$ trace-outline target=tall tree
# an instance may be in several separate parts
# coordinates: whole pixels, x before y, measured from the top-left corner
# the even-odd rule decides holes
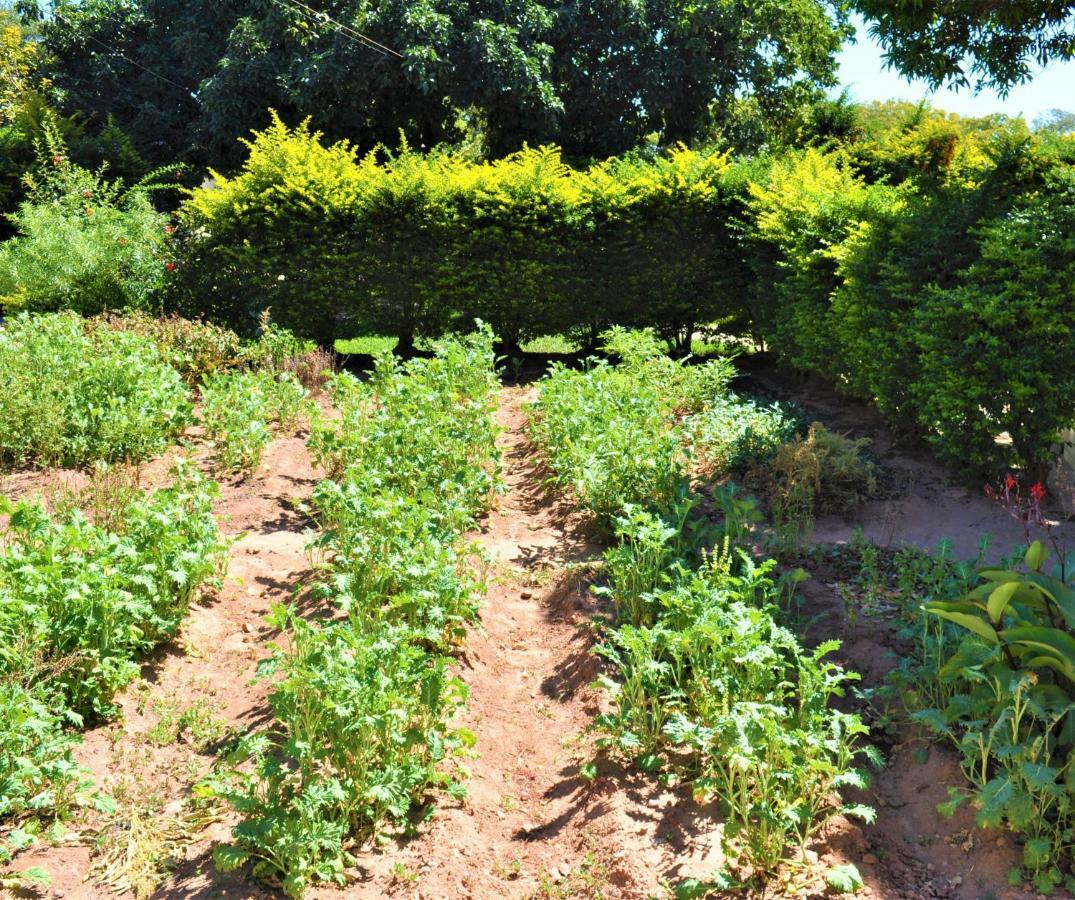
[[[852,0],[852,5],[871,22],[871,31],[886,48],[888,61],[905,74],[926,79],[935,86],[950,84],[1003,91],[1030,78],[1032,64],[1075,58],[1075,2],[1068,0]]]
[[[653,133],[664,143],[691,139],[729,116],[734,105],[747,95],[762,116],[779,117],[835,82],[835,54],[848,31],[844,0],[307,0],[82,0],[59,6],[44,25],[51,77],[70,107],[113,118],[160,161],[181,157],[227,165],[243,154],[235,139],[267,124],[270,106],[291,122],[309,116],[329,138],[348,138],[362,146],[398,143],[401,134],[415,147],[455,139],[467,128],[479,131],[491,156],[528,144],[559,142],[572,157],[599,157],[628,150]]]
[[[738,101],[747,96],[759,118],[778,120],[836,83],[835,55],[850,32],[844,6],[805,0],[578,0],[561,8],[556,24],[555,79],[565,110],[558,139],[574,155],[598,156],[628,150],[652,132],[663,142],[688,141],[714,125],[718,130],[732,118]]]

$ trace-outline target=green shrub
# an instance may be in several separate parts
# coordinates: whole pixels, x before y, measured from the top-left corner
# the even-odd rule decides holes
[[[915,313],[914,327],[922,369],[909,390],[919,419],[942,457],[956,467],[992,472],[1011,465],[1039,472],[1054,458],[1059,433],[1075,424],[1075,371],[1069,363],[1075,353],[1075,305],[1072,301],[1072,285],[1075,281],[1075,165],[1050,172],[1041,192],[1020,201],[1010,213],[991,221],[979,231],[979,259],[961,273],[950,288],[929,290]],[[996,440],[1004,432],[1011,443]]]
[[[926,117],[903,136],[886,127],[883,146],[858,145],[825,153],[813,150],[777,161],[769,175],[751,188],[751,208],[756,307],[765,339],[791,364],[822,374],[853,394],[875,401],[887,415],[927,436],[944,460],[975,476],[1016,466],[1041,471],[1053,457],[1059,431],[1075,422],[1066,364],[1071,323],[1071,190],[1075,140],[1035,137],[1001,123],[978,127]],[[870,182],[874,162],[886,173],[901,172],[902,183]],[[897,151],[919,161],[899,169]]]
[[[86,335],[79,317],[70,313],[35,316],[22,315],[8,321],[0,333],[0,459],[9,464],[82,464],[96,460],[140,460],[162,452],[191,420],[192,409],[180,375],[166,363],[152,341],[137,334],[105,330]]]
[[[145,184],[126,189],[121,182],[105,179],[102,169],[94,173],[70,162],[63,151],[48,151],[42,160],[27,197],[12,218],[19,234],[0,246],[0,307],[4,312],[74,310],[89,315],[110,309],[153,308],[174,262],[171,254],[168,219],[154,209]]]

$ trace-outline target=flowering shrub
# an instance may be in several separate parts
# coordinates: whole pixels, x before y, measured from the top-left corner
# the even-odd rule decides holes
[[[18,310],[47,311],[70,309],[89,314],[108,309],[152,308],[171,268],[165,217],[154,209],[145,184],[126,189],[121,182],[106,179],[102,169],[94,172],[73,164],[63,153],[54,152],[40,160],[38,172],[31,177],[29,194],[12,218],[18,233],[15,238],[0,245],[0,306],[6,313]]]

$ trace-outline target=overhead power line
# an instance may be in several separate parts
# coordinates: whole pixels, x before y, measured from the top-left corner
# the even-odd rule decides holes
[[[352,27],[339,22],[332,18],[326,13],[313,9],[301,0],[272,0],[276,4],[305,14],[307,18],[332,25],[337,32],[341,33],[364,46],[385,56],[392,56],[402,59],[403,55],[396,51],[358,31]]]
[[[118,57],[150,75],[193,96],[196,92],[192,89],[177,82],[159,73],[126,55],[114,47],[90,34],[82,34],[82,36],[106,50],[114,56]],[[69,24],[69,20],[56,12],[56,17]]]

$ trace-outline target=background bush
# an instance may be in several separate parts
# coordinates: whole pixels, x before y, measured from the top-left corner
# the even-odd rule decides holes
[[[776,161],[767,179],[751,186],[751,251],[755,274],[754,305],[763,337],[788,364],[831,378],[852,394],[871,400],[897,422],[926,436],[943,459],[973,476],[1015,467],[1040,471],[1055,458],[1059,431],[1075,422],[1075,409],[1068,357],[1075,318],[1071,208],[1075,139],[1028,135],[1022,123],[994,122],[992,128],[972,128],[948,117],[911,117],[897,109],[881,138],[829,151],[810,150]]]
[[[37,172],[28,178],[29,193],[11,218],[18,235],[0,245],[0,307],[4,312],[74,310],[86,314],[127,307],[152,309],[172,262],[168,249],[170,228],[167,217],[157,212],[150,199],[146,183],[127,189],[121,181],[105,179],[103,169],[95,172],[71,163],[57,138],[41,156]]]
[[[962,118],[895,102],[853,109],[840,138],[768,157],[736,158],[715,149],[674,148],[659,155],[636,154],[577,169],[565,164],[557,148],[527,149],[495,162],[477,162],[457,150],[374,152],[360,158],[346,143],[326,147],[306,125],[291,130],[279,121],[253,138],[246,167],[191,196],[182,213],[186,236],[182,272],[170,299],[177,308],[218,318],[242,332],[253,333],[260,311],[270,305],[279,324],[324,343],[360,332],[398,336],[404,351],[420,338],[467,326],[476,316],[491,323],[512,355],[519,343],[541,334],[567,334],[588,348],[609,325],[652,327],[682,352],[701,324],[760,341],[793,367],[820,374],[854,395],[874,401],[896,424],[924,435],[944,458],[973,477],[1013,466],[1041,470],[1054,459],[1059,430],[1075,422],[1065,342],[1072,325],[1070,196],[1075,138],[1029,132],[1022,120]]]

